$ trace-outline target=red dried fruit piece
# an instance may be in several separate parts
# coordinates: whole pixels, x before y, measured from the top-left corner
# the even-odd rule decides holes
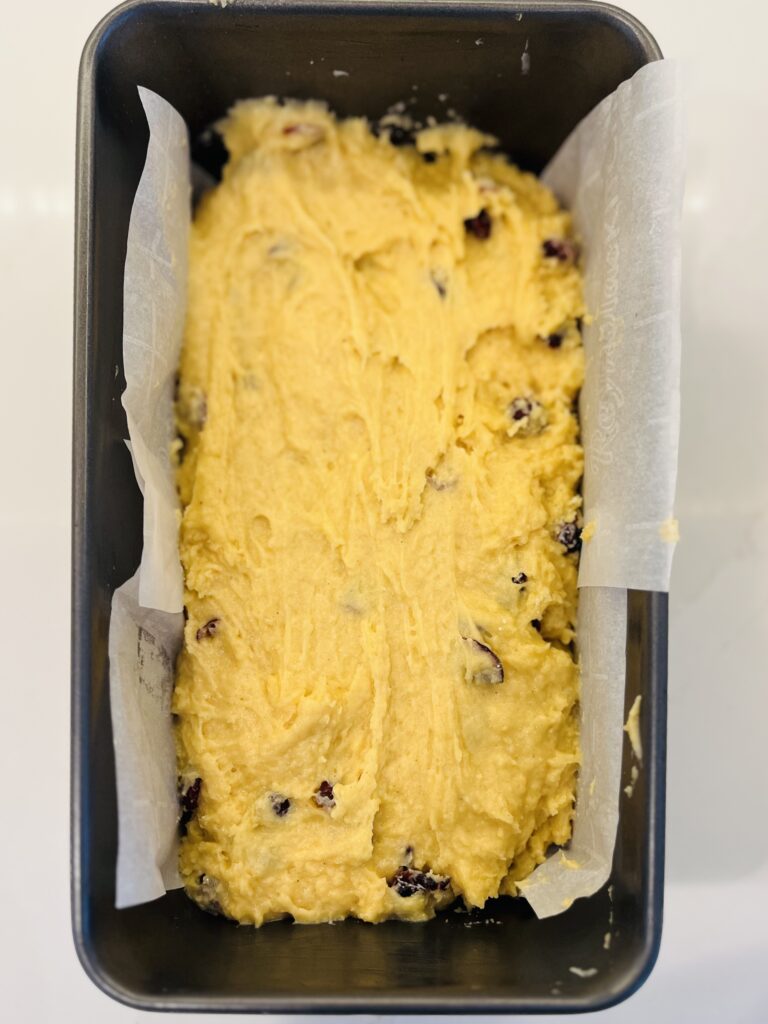
[[[501,684],[504,680],[504,669],[501,661],[490,647],[471,637],[461,637],[477,661],[471,673],[473,681],[484,684]]]
[[[213,618],[207,622],[196,631],[196,640],[200,641],[206,638],[211,638],[217,635],[220,619],[218,618]]]
[[[286,125],[283,129],[282,134],[288,136],[299,136],[306,139],[310,142],[318,142],[325,137],[325,129],[322,125],[311,123],[298,123]]]
[[[271,807],[275,815],[279,817],[282,817],[286,815],[290,809],[291,805],[290,799],[279,794],[272,793],[269,798]]]
[[[555,536],[557,541],[564,547],[567,553],[575,553],[580,551],[582,543],[581,538],[582,529],[575,521],[561,524],[557,528]]]
[[[191,815],[197,809],[201,791],[202,779],[198,776],[194,781],[181,796],[180,800],[183,810]]]
[[[481,240],[485,240],[490,237],[492,230],[492,221],[487,209],[483,208],[473,217],[468,218],[463,221],[465,229],[468,233]]]
[[[329,809],[334,807],[336,804],[333,784],[324,779],[314,794],[314,801],[318,807]]]
[[[542,242],[542,251],[545,258],[555,259],[559,262],[566,263],[575,263],[579,255],[579,249],[576,243],[570,239],[564,238],[551,238]]]
[[[198,807],[202,783],[202,779],[198,777],[194,781],[186,790],[180,793],[179,801],[181,806],[181,813],[178,825],[181,836],[186,836],[187,826]]]
[[[450,877],[436,874],[428,870],[416,870],[406,866],[401,866],[387,882],[388,886],[396,891],[400,897],[409,897],[419,893],[430,893],[446,890],[450,884]]]

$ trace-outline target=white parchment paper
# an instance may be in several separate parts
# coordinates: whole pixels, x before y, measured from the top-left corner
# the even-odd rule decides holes
[[[581,548],[578,634],[582,675],[581,761],[573,834],[567,857],[556,854],[540,865],[520,888],[539,918],[562,912],[575,899],[596,892],[609,878],[618,823],[625,677],[626,589],[668,591],[676,529],[672,527],[679,430],[680,331],[680,225],[684,172],[682,109],[679,68],[672,60],[650,63],[598,105],[567,139],[541,176],[572,213],[582,243],[586,302],[592,318],[583,329],[586,368],[580,410],[585,457],[584,522],[593,524],[594,534]]]
[[[169,457],[174,432],[173,396],[185,314],[190,206],[190,166],[187,128],[182,118],[167,102],[147,89],[139,89],[150,131],[146,162],[135,197],[129,226],[124,282],[123,351],[126,387],[122,400],[126,411],[134,469],[144,497],[142,560],[138,572],[113,595],[109,637],[110,693],[118,794],[118,852],[115,905],[122,908],[153,899],[181,883],[177,868],[178,797],[170,705],[175,660],[183,637],[183,578],[178,551],[179,504]]]
[[[668,591],[674,542],[670,540],[678,453],[680,350],[680,225],[684,164],[679,68],[672,60],[649,64],[597,106],[564,143],[543,174],[543,179],[572,212],[582,240],[586,304],[594,319],[583,328],[587,372],[581,398],[582,429],[585,452],[584,501],[585,521],[594,523],[594,536],[583,548],[578,585]]]
[[[673,62],[661,61],[646,66],[598,106],[573,132],[545,171],[544,179],[573,212],[583,247],[586,297],[593,319],[584,328],[587,373],[580,406],[585,449],[584,518],[594,531],[582,550],[578,631],[582,669],[582,759],[572,841],[566,858],[559,852],[538,867],[521,888],[540,918],[564,911],[574,899],[594,893],[609,877],[618,820],[624,698],[627,588],[668,590],[679,415],[679,223],[683,176],[679,75]],[[180,884],[176,868],[178,808],[170,710],[174,660],[181,642],[183,588],[177,541],[179,510],[168,452],[173,433],[172,395],[185,311],[190,177],[186,126],[177,113],[158,96],[142,88],[141,96],[150,129],[148,155],[131,216],[125,274],[124,356],[127,387],[124,395],[134,464],[144,496],[144,548],[139,572],[114,594],[109,644],[112,711],[118,781],[119,845],[116,905],[120,907],[147,901]]]

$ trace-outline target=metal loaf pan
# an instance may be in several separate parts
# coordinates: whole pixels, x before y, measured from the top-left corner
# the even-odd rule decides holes
[[[607,888],[555,918],[538,921],[522,900],[498,899],[471,917],[449,912],[426,924],[346,922],[312,927],[281,922],[256,930],[204,915],[179,890],[149,904],[122,911],[115,910],[116,800],[109,700],[107,642],[111,595],[138,565],[142,541],[141,500],[125,445],[126,425],[122,407],[122,287],[129,212],[146,153],[147,130],[136,87],[144,84],[167,98],[185,116],[193,140],[237,99],[270,93],[326,99],[339,114],[378,117],[395,101],[416,95],[415,116],[442,115],[447,105],[469,122],[495,134],[518,164],[538,172],[582,116],[660,51],[647,31],[629,15],[602,3],[364,2],[295,3],[242,0],[224,8],[203,0],[133,0],[109,14],[93,32],[83,53],[79,83],[74,391],[72,733],[72,890],[74,939],[85,970],[106,993],[140,1008],[171,1010],[422,1012],[553,1012],[594,1010],[623,999],[644,981],[657,955],[662,915],[667,604],[662,594],[630,592],[627,644],[627,706],[642,692],[642,738],[647,757],[632,800],[623,799],[609,898]],[[570,966],[599,968],[590,978],[575,975]],[[613,938],[609,950],[602,948],[611,913]],[[522,75],[522,53],[530,58],[528,73]]]

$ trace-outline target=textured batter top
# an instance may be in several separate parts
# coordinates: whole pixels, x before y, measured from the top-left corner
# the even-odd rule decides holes
[[[579,327],[584,308],[568,216],[539,182],[490,150],[493,140],[465,126],[440,126],[411,136],[401,127],[372,130],[363,119],[336,121],[322,105],[260,101],[239,103],[223,126],[230,157],[222,182],[201,204],[192,230],[188,314],[177,411],[183,443],[177,479],[184,510],[180,537],[188,615],[174,698],[185,830],[179,863],[189,894],[207,908],[256,925],[287,913],[304,923],[345,917],[423,919],[457,896],[478,907],[529,873],[551,845],[569,838],[578,759],[578,670],[573,652],[582,460],[574,402],[584,373]]]

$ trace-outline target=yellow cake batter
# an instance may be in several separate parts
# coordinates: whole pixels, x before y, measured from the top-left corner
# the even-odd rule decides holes
[[[347,917],[424,919],[458,896],[478,907],[528,874],[552,845],[569,839],[578,759],[578,671],[573,652],[582,454],[573,404],[584,375],[578,320],[585,312],[569,217],[540,183],[487,149],[494,141],[463,125],[428,128],[411,140],[401,126],[374,133],[363,119],[336,121],[324,106],[263,100],[238,103],[223,127],[230,158],[222,183],[203,200],[192,230],[187,323],[176,412],[183,444],[177,479],[184,511],[180,537],[188,614],[174,697],[184,827],[179,865],[189,894],[207,908],[254,925],[287,914],[304,923]]]

